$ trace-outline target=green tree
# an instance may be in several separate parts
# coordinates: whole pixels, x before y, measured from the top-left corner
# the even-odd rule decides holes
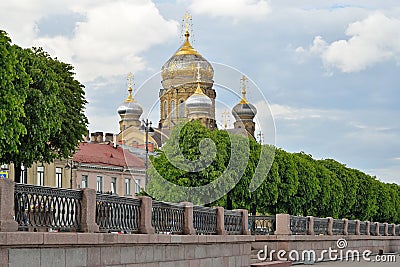
[[[315,174],[319,184],[320,189],[317,196],[310,201],[310,205],[312,208],[307,215],[311,215],[319,217],[333,217],[337,218],[339,216],[344,197],[344,191],[340,180],[336,176],[336,175],[329,170],[322,164],[309,156],[305,155],[303,158],[307,160],[315,169]]]
[[[264,213],[271,213],[271,207],[276,203],[278,196],[278,182],[279,178],[277,170],[277,165],[273,163],[274,152],[275,148],[267,145],[263,146],[257,143],[252,137],[248,138],[250,151],[249,158],[245,171],[241,179],[231,191],[227,195],[227,200],[231,198],[231,206],[228,201],[224,206],[228,209],[234,208],[247,208],[254,216],[257,212]],[[251,185],[256,179],[257,183],[260,179],[260,184],[256,190],[250,191]]]
[[[375,216],[376,216],[378,208],[377,204],[377,200],[378,196],[377,192],[379,189],[379,183],[381,182],[376,181],[375,177],[372,177],[358,170],[352,170],[357,178],[358,179],[357,198],[354,204],[351,214],[353,215],[353,219],[368,220],[372,221]]]
[[[344,196],[343,203],[339,216],[343,218],[351,218],[352,216],[351,212],[355,203],[357,198],[358,180],[354,173],[348,168],[344,165],[332,159],[326,159],[320,161],[325,167],[335,174],[338,179],[340,180],[343,187],[345,198]]]
[[[26,129],[23,123],[23,120],[25,116],[23,104],[25,102],[26,96],[25,88],[29,85],[29,78],[24,69],[22,59],[19,58],[15,47],[11,45],[11,40],[4,31],[0,30],[0,114],[0,155],[1,163],[8,163],[8,160],[4,156],[5,152],[12,153],[18,153],[18,147],[20,144],[20,137],[26,134]]]
[[[279,175],[278,194],[278,199],[274,209],[274,213],[290,213],[290,202],[292,201],[292,197],[297,193],[299,185],[298,173],[293,155],[281,149],[276,149],[274,161],[276,162],[278,170]]]
[[[297,215],[301,215],[305,216],[311,214],[315,212],[315,208],[313,205],[315,199],[319,193],[321,189],[319,183],[319,181],[316,176],[316,171],[313,164],[310,160],[311,156],[307,155],[304,153],[295,153],[294,157],[297,169],[298,176],[299,186],[296,193],[290,200],[289,204],[290,210],[290,214]]]
[[[14,136],[17,144],[16,149],[4,151],[2,158],[3,162],[13,162],[15,169],[15,181],[19,182],[21,169],[21,165],[29,167],[35,162],[50,162],[57,158],[63,158],[70,157],[77,146],[83,135],[87,133],[87,119],[84,113],[86,101],[84,97],[83,85],[74,79],[73,67],[69,65],[52,58],[45,52],[41,49],[23,49],[14,45],[15,53],[20,60],[23,68],[20,69],[21,75],[26,73],[30,80],[23,88],[22,96],[26,96],[20,104],[20,108],[24,117],[17,117],[19,124],[23,126],[26,134]]]
[[[186,197],[195,197],[195,194],[187,196],[174,185],[186,187],[189,192],[194,187],[199,187],[211,184],[218,178],[224,176],[224,179],[213,187],[213,192],[227,192],[233,187],[236,175],[233,170],[228,170],[227,167],[233,153],[231,153],[231,145],[242,143],[241,139],[235,136],[231,136],[225,131],[216,130],[212,131],[206,128],[198,121],[194,121],[177,125],[172,131],[169,139],[165,144],[157,157],[151,157],[152,166],[149,170],[149,174],[152,178],[147,187],[146,192],[157,199],[161,199],[171,201],[181,201],[186,200]],[[204,203],[208,201],[202,198],[192,199],[193,203]],[[202,192],[203,197],[207,196],[207,192]],[[235,170],[236,166],[230,166]],[[200,189],[195,190],[198,194]],[[240,157],[239,154],[233,157]],[[243,144],[238,147],[244,147]],[[237,162],[241,162],[238,158]]]
[[[394,218],[396,213],[395,209],[395,205],[390,184],[387,184],[377,181],[378,186],[377,195],[378,193],[377,202],[378,208],[375,218],[374,216],[374,221],[381,222],[391,222],[396,219]]]

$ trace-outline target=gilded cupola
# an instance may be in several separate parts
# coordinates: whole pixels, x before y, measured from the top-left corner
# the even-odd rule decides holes
[[[243,75],[241,79],[242,83],[242,97],[239,103],[234,106],[232,110],[232,115],[234,116],[235,120],[234,124],[234,128],[245,128],[250,135],[254,137],[255,127],[255,123],[253,120],[257,113],[257,110],[254,105],[253,105],[247,100],[246,95],[247,91],[246,90],[246,86],[247,78]]]
[[[134,99],[132,95],[133,89],[133,74],[129,73],[128,77],[129,83],[128,92],[128,96],[118,108],[117,111],[121,118],[120,123],[120,125],[121,131],[131,126],[135,126],[135,127],[140,125],[140,118],[143,112],[142,106]]]
[[[212,85],[213,81],[214,71],[211,64],[196,50],[192,46],[189,39],[190,35],[189,28],[191,17],[187,12],[184,17],[185,23],[185,35],[184,33],[185,41],[181,46],[169,60],[163,65],[161,70],[162,80],[162,85],[164,89],[176,88],[181,85],[191,83],[195,84],[197,71],[196,66],[200,65],[200,73],[202,77],[202,83]]]

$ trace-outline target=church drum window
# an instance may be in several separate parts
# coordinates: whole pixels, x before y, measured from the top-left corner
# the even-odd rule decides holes
[[[171,117],[173,118],[177,117],[175,115],[176,110],[175,109],[175,102],[173,99],[171,102]]]
[[[168,118],[167,117],[168,111],[167,105],[167,101],[164,101],[163,107],[164,119]]]
[[[180,118],[184,118],[185,116],[185,103],[183,99],[181,99],[179,105],[179,116]]]

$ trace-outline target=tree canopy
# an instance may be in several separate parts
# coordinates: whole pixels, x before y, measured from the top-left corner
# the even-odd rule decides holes
[[[238,180],[223,177],[227,180],[226,186],[219,189],[226,192],[217,200],[211,201],[210,205],[219,205],[229,209],[242,208],[248,209],[251,213],[265,214],[288,213],[293,215],[355,219],[396,223],[400,223],[400,186],[396,184],[386,184],[369,175],[331,159],[316,160],[310,155],[303,153],[289,153],[281,149],[266,145],[260,145],[251,137],[244,143],[245,137],[232,135],[222,130],[208,130],[197,121],[187,123],[178,130],[173,130],[171,137],[161,149],[158,156],[151,158],[152,164],[149,174],[152,178],[146,192],[157,199],[168,199],[172,201],[189,201],[170,184],[189,187],[203,186],[209,184],[218,179],[229,169],[229,162],[238,160],[247,157],[244,169]],[[262,174],[260,186],[255,190],[249,190],[260,161],[273,159],[273,163],[261,169]],[[206,168],[197,170],[184,167],[186,160],[200,164],[200,158],[211,163]],[[243,153],[236,157],[232,151],[232,145],[235,141],[249,146],[247,154]],[[215,145],[215,150],[208,148],[201,152],[201,142],[209,138]],[[153,180],[154,176],[162,176],[168,183]],[[267,154],[262,156],[261,150],[266,148]]]
[[[0,128],[1,146],[0,154],[2,163],[14,163],[16,171],[16,179],[18,183],[21,164],[29,168],[35,162],[50,162],[57,158],[66,158],[71,156],[83,135],[87,133],[87,119],[84,113],[86,101],[82,84],[75,80],[72,66],[50,57],[46,52],[39,48],[23,49],[15,45],[11,45],[11,41],[4,32],[0,32],[1,47],[0,57],[4,58],[0,72],[0,81],[4,81],[1,87],[1,114],[5,114],[4,120],[0,114],[1,130]]]

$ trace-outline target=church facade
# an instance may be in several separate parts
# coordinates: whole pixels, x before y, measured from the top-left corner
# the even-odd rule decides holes
[[[217,129],[216,112],[216,105],[215,103],[217,95],[216,91],[213,87],[214,83],[214,70],[212,66],[190,43],[189,22],[190,17],[187,13],[184,18],[185,24],[184,42],[178,49],[161,68],[161,88],[159,92],[160,114],[158,128],[154,128],[154,134],[148,137],[148,143],[152,143],[157,147],[161,147],[164,139],[163,136],[168,137],[172,128],[182,120],[200,120],[205,127],[209,129]],[[128,97],[117,110],[120,117],[120,132],[118,135],[118,142],[129,146],[145,143],[144,131],[140,131],[142,125],[140,119],[143,112],[141,105],[132,97],[132,82],[129,82]],[[235,120],[233,129],[227,129],[228,131],[236,133],[244,133],[255,138],[255,125],[254,118],[257,112],[256,108],[246,98],[246,77],[242,76],[242,99],[232,108],[232,114]]]

